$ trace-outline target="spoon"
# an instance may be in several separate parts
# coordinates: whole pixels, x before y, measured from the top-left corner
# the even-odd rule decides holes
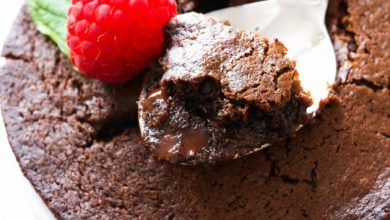
[[[226,20],[230,22],[232,26],[251,31],[258,32],[263,36],[272,39],[277,38],[283,42],[288,49],[287,57],[296,61],[296,66],[303,89],[310,94],[313,100],[313,104],[307,109],[307,113],[315,115],[320,106],[320,102],[328,97],[330,90],[330,86],[334,84],[337,70],[335,53],[328,33],[325,24],[325,15],[328,4],[328,0],[269,0],[242,5],[220,10],[206,14],[219,20]]]

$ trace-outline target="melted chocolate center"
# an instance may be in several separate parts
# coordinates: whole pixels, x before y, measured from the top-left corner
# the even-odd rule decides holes
[[[208,140],[207,135],[203,128],[198,128],[194,129],[188,128],[183,131],[180,131],[175,134],[171,133],[163,136],[156,150],[157,156],[161,159],[168,159],[175,154],[179,153],[183,158],[188,158],[199,152],[208,145]],[[181,137],[181,143],[178,149],[177,147],[179,142],[177,137]]]
[[[153,105],[156,103],[160,103],[168,101],[167,100],[167,96],[166,91],[158,87],[158,88],[153,89],[147,98],[145,99],[144,104],[143,110],[147,112],[151,111],[153,109]]]
[[[170,156],[174,150],[177,143],[177,139],[175,135],[167,134],[161,140],[157,150],[157,154],[159,158],[164,159],[169,159]]]
[[[194,129],[187,129],[183,131],[182,136],[182,144],[180,149],[180,153],[185,157],[189,157],[202,150],[202,148],[207,146],[208,142],[207,134],[206,133],[203,128],[198,128]]]

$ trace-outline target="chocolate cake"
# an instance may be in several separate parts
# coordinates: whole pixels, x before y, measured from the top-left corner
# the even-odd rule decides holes
[[[376,0],[366,1],[332,1],[327,20],[339,61],[339,83],[333,92],[340,100],[327,106],[317,118],[316,124],[303,127],[293,139],[287,139],[280,144],[240,159],[209,166],[190,167],[155,161],[150,154],[140,143],[137,125],[132,112],[137,108],[133,98],[139,94],[130,83],[139,84],[134,81],[122,86],[108,86],[96,81],[84,78],[72,70],[70,63],[58,50],[50,40],[38,33],[25,7],[17,20],[3,51],[7,61],[0,71],[0,88],[1,106],[9,137],[9,141],[24,173],[51,210],[60,219],[292,219],[390,219],[390,94],[389,89],[390,42],[389,1]]]
[[[139,102],[139,121],[143,142],[158,158],[177,163],[193,164],[204,163],[214,163],[215,161],[239,158],[293,135],[309,118],[305,111],[311,104],[310,97],[301,88],[294,62],[286,59],[286,49],[280,41],[271,42],[251,32],[236,29],[201,14],[189,13],[173,18],[166,28],[167,52],[160,62],[164,73],[159,80],[154,78],[147,81]]]

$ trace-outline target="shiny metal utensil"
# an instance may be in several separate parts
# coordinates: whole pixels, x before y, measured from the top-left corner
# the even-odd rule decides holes
[[[330,86],[334,84],[336,76],[337,68],[335,55],[331,41],[325,25],[325,15],[328,4],[328,0],[268,0],[220,10],[209,13],[206,15],[214,17],[218,20],[227,20],[235,27],[257,32],[262,36],[272,39],[277,38],[283,42],[288,49],[287,57],[297,61],[297,67],[302,85],[305,91],[310,92],[314,102],[307,110],[308,114],[314,113],[318,110],[321,100],[325,99],[329,96]]]

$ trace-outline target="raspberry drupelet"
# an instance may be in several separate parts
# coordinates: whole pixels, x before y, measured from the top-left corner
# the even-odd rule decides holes
[[[73,0],[68,12],[67,35],[67,41],[70,51],[70,57],[73,63],[80,72],[90,77],[97,78],[108,83],[122,83],[139,74],[148,64],[152,60],[158,56],[162,51],[164,39],[163,28],[177,12],[176,2],[173,0]]]

